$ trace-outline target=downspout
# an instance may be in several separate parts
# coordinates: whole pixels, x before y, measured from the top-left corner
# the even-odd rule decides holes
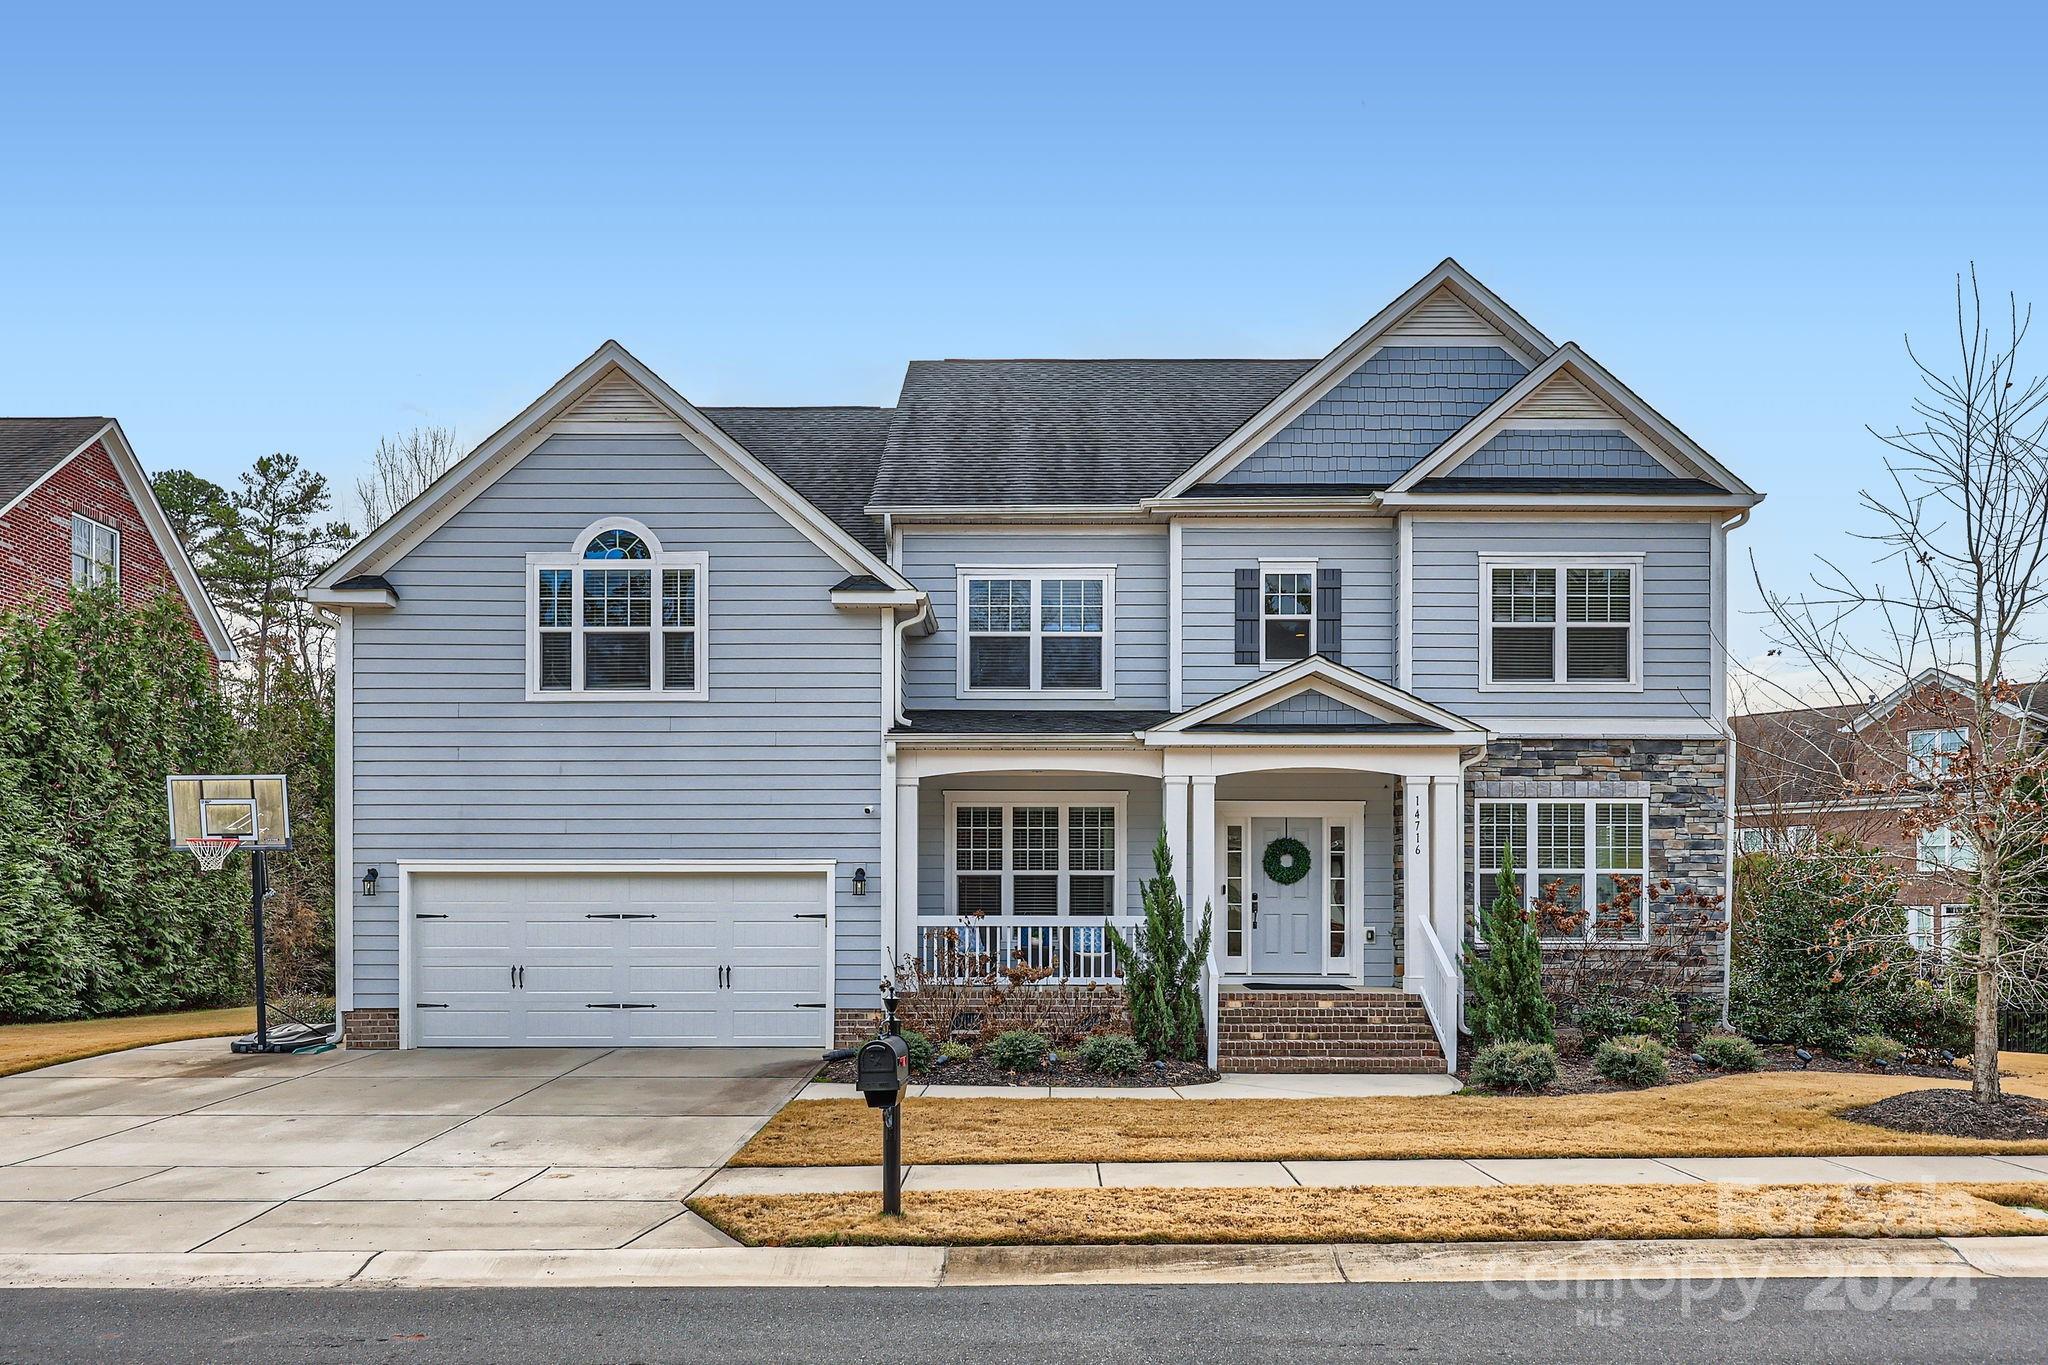
[[[1725,714],[1722,719],[1726,748],[1726,796],[1724,809],[1724,909],[1727,921],[1722,942],[1723,985],[1720,1020],[1723,1029],[1732,1029],[1730,1014],[1732,999],[1732,946],[1734,927],[1737,785],[1737,747],[1731,723]],[[1750,520],[1752,509],[1746,508],[1720,526],[1722,536],[1739,529]],[[1721,643],[1721,665],[1725,668],[1728,643],[1725,638]],[[1727,585],[1722,583],[1722,601],[1726,603]],[[1725,553],[1722,557],[1724,577],[1726,575]]]
[[[898,623],[895,630],[895,656],[892,671],[894,675],[894,694],[891,704],[892,718],[897,725],[909,726],[904,704],[903,665],[906,633],[910,629],[932,619],[932,611],[928,598],[920,604],[919,609]]]

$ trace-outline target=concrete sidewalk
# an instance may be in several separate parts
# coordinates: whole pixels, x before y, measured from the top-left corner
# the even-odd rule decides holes
[[[1341,1245],[1250,1245],[771,1249],[737,1248],[552,1251],[387,1251],[376,1253],[0,1254],[0,1288],[355,1288],[809,1287],[820,1286],[983,1287],[996,1285],[1236,1283],[1526,1283],[1620,1280],[1667,1286],[1679,1281],[1847,1276],[1893,1278],[2048,1277],[2048,1237],[1804,1239]]]
[[[1742,1184],[2015,1181],[2048,1180],[2048,1155],[1974,1156],[1869,1155],[1828,1157],[1449,1159],[935,1165],[906,1167],[905,1188],[1008,1190],[1089,1187],[1481,1186],[1587,1184]],[[695,1196],[879,1191],[880,1166],[730,1167],[713,1174],[694,1191]]]

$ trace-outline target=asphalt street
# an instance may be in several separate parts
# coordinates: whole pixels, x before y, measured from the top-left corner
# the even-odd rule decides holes
[[[1423,1359],[1606,1362],[1727,1358],[1772,1361],[2039,1360],[2048,1352],[2048,1280],[1898,1280],[1670,1284],[1145,1286],[866,1289],[632,1290],[8,1291],[0,1294],[0,1361],[418,1362],[474,1361],[886,1361],[990,1358],[1015,1361]]]

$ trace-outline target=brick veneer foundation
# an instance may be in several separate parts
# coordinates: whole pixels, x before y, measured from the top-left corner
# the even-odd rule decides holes
[[[980,1037],[988,1038],[1013,1029],[1028,1029],[1043,1034],[1056,1045],[1071,1044],[1087,1034],[1099,1032],[1130,1032],[1132,1027],[1121,986],[1081,986],[1041,984],[1013,989],[1002,1002],[981,1011]],[[834,1046],[852,1046],[874,1036],[883,1016],[879,1009],[841,1009],[836,1012]],[[906,998],[900,1009],[904,1028],[918,1028],[921,1015],[915,1003]]]
[[[399,1042],[398,1011],[394,1008],[360,1009],[349,1011],[344,1015],[343,1026],[344,1043],[348,1048],[385,1050],[398,1048]]]

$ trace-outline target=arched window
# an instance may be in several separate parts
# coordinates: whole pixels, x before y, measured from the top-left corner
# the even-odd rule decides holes
[[[577,538],[570,555],[533,557],[530,561],[529,697],[585,694],[696,697],[706,696],[704,665],[704,590],[709,561],[703,554],[665,552],[652,532],[635,523],[616,520],[596,525]]]

